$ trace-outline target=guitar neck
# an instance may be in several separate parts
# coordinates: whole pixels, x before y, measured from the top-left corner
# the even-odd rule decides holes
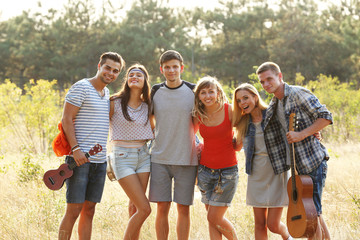
[[[292,148],[291,150],[292,150],[291,166],[291,170],[292,184],[292,188],[295,189],[296,189],[296,185],[295,176],[296,175],[295,170],[295,150],[294,143],[291,144]]]
[[[293,190],[296,189],[295,172],[295,147],[293,142],[291,145],[290,153],[291,151],[291,168],[292,182],[292,186]],[[295,122],[296,115],[295,113],[291,113],[289,117],[289,131],[295,131],[296,125],[296,120]]]
[[[71,163],[70,163],[68,167],[69,167],[70,170],[73,170],[77,165],[75,161]],[[88,159],[91,155],[89,153],[85,153],[85,155]]]

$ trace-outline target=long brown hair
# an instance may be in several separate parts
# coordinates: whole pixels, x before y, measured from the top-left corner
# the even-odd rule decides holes
[[[258,102],[256,103],[256,107],[259,107],[261,111],[262,110],[267,109],[268,105],[263,101],[259,94],[259,93],[256,88],[252,85],[248,83],[244,83],[235,89],[233,96],[233,105],[232,123],[233,125],[236,129],[237,134],[236,140],[237,138],[237,142],[241,142],[245,136],[247,131],[247,127],[249,123],[250,119],[250,114],[246,114],[242,111],[237,103],[236,96],[237,92],[241,90],[244,90],[248,92],[252,95],[258,97]]]
[[[221,109],[224,105],[225,102],[227,102],[226,94],[224,92],[221,85],[217,80],[215,77],[207,76],[206,76],[202,78],[197,82],[194,92],[195,92],[195,102],[194,107],[192,113],[193,117],[199,117],[202,123],[203,121],[204,123],[204,119],[208,119],[208,117],[205,110],[205,106],[202,103],[199,98],[200,91],[205,88],[208,88],[212,86],[215,86],[218,94],[217,102],[219,103],[219,109],[217,109],[217,111]]]
[[[121,98],[121,106],[123,114],[126,120],[131,121],[133,121],[129,115],[127,110],[129,99],[130,101],[130,95],[131,93],[130,88],[128,84],[128,76],[130,72],[134,69],[138,69],[142,71],[144,74],[144,85],[142,89],[141,100],[147,104],[148,106],[148,118],[149,120],[150,110],[150,89],[151,91],[149,81],[150,81],[148,73],[146,69],[143,65],[139,64],[134,64],[128,68],[125,75],[123,84],[121,90],[110,97],[110,101],[112,101],[118,98]]]

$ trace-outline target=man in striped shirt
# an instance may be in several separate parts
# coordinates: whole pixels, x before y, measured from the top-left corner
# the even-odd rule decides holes
[[[256,71],[261,84],[268,93],[275,94],[267,110],[264,125],[264,137],[270,160],[276,175],[289,169],[290,161],[290,149],[288,144],[294,143],[295,147],[295,155],[296,169],[300,175],[309,175],[313,181],[313,198],[318,216],[318,225],[314,238],[317,239],[330,239],[330,235],[325,222],[322,217],[322,207],[321,202],[322,192],[325,182],[327,171],[327,161],[329,157],[326,149],[314,135],[316,133],[333,122],[332,115],[326,107],[320,103],[317,97],[308,90],[302,87],[289,85],[283,81],[283,77],[280,69],[278,65],[272,62],[264,62]],[[295,113],[298,124],[296,131],[288,131],[289,127],[289,117],[291,113]]]
[[[70,239],[73,226],[79,215],[80,217],[78,228],[79,239],[91,239],[92,221],[95,211],[96,203],[100,202],[102,195],[104,186],[106,171],[106,148],[109,126],[109,90],[106,86],[110,83],[116,80],[125,64],[123,59],[119,54],[112,52],[108,52],[101,55],[97,68],[98,68],[97,74],[93,77],[88,79],[83,79],[75,83],[70,89],[65,97],[65,101],[62,120],[62,125],[67,139],[72,149],[71,155],[67,156],[65,161],[68,163],[75,162],[77,166],[74,170],[72,177],[66,180],[67,188],[66,197],[67,203],[66,212],[59,229],[59,239]],[[88,158],[84,155],[96,144],[100,144],[103,148],[101,152]]]

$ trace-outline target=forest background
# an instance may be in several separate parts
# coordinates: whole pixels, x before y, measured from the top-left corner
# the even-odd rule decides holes
[[[51,167],[56,168],[64,159],[55,157],[51,148],[51,141],[57,133],[57,124],[60,120],[66,91],[74,83],[82,78],[95,76],[99,56],[106,51],[116,51],[123,56],[128,66],[138,62],[146,66],[151,76],[151,85],[163,81],[159,71],[158,58],[163,51],[174,48],[184,56],[185,70],[181,78],[196,83],[201,76],[208,75],[217,77],[222,84],[231,103],[232,91],[242,82],[253,82],[268,103],[272,96],[263,91],[254,73],[257,66],[266,61],[274,61],[280,65],[286,82],[303,86],[311,90],[333,114],[335,123],[322,131],[325,143],[329,144],[334,166],[333,174],[343,172],[340,176],[332,177],[334,184],[327,188],[335,191],[324,200],[330,203],[346,203],[346,218],[338,210],[330,217],[336,219],[339,239],[347,239],[354,235],[360,237],[360,192],[357,179],[353,177],[360,164],[359,154],[360,126],[360,0],[343,0],[340,6],[327,3],[326,8],[319,8],[319,1],[307,0],[275,1],[242,0],[221,2],[221,7],[210,10],[199,8],[188,9],[167,7],[164,1],[136,0],[125,14],[119,14],[121,9],[114,8],[110,1],[105,1],[99,12],[89,0],[81,1],[70,0],[61,10],[50,9],[47,13],[27,11],[0,23],[0,179],[1,202],[5,204],[0,213],[0,236],[7,236],[6,239],[53,239],[65,205],[63,191],[52,193],[41,184],[42,174]],[[252,213],[248,211],[240,221],[244,235],[251,239]],[[102,232],[96,232],[101,239],[121,233],[123,229],[113,231],[114,225],[107,223],[101,225]],[[118,91],[122,83],[123,72],[118,80],[109,86],[112,93]],[[25,222],[25,230],[13,229],[19,221]],[[154,236],[150,218],[148,237]],[[22,220],[14,220],[13,213],[18,213]],[[25,204],[29,198],[33,198],[34,205]],[[122,200],[123,208],[126,204],[124,195]],[[240,152],[239,165],[243,161]],[[242,211],[245,205],[235,209]],[[113,190],[120,192],[117,185]],[[104,215],[111,209],[105,208]],[[244,194],[244,187],[238,190]],[[40,226],[39,232],[32,232]],[[111,195],[110,199],[119,197]]]

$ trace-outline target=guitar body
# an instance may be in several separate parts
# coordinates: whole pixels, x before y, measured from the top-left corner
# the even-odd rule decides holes
[[[300,175],[295,175],[296,189],[293,189],[292,176],[289,180],[287,185],[287,189],[289,200],[288,210],[287,215],[287,224],[288,230],[291,236],[295,238],[307,238],[312,237],[315,233],[317,226],[317,212],[313,200],[313,182],[310,176]]]
[[[54,190],[59,190],[63,185],[65,180],[73,175],[73,171],[74,170],[70,169],[69,164],[63,163],[58,169],[48,170],[44,175],[43,180],[45,184],[49,189]]]

